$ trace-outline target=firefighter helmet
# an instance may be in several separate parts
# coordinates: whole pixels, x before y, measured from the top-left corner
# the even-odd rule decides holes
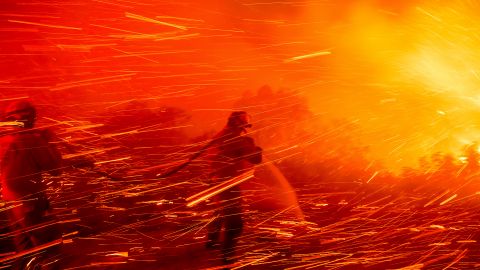
[[[16,121],[23,122],[25,127],[33,127],[34,123],[36,119],[36,110],[34,106],[30,102],[26,101],[15,101],[7,106],[4,112],[4,119],[7,121]]]
[[[233,112],[232,112],[228,119],[227,126],[230,128],[241,128],[243,129],[252,127],[252,126],[249,122],[250,118],[248,114],[244,111],[235,111]]]

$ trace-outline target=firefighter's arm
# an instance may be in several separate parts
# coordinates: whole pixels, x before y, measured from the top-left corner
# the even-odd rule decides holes
[[[244,149],[245,151],[244,156],[250,163],[255,164],[259,164],[262,162],[263,156],[262,152],[263,152],[262,148],[259,147],[255,145],[253,138],[249,137],[244,137]]]
[[[67,168],[65,167],[84,168],[93,168],[95,161],[91,158],[87,156],[83,155],[79,155],[73,145],[72,145],[67,141],[61,139],[55,136],[55,134],[47,130],[43,132],[45,137],[51,146],[58,150],[57,145],[61,149],[71,153],[66,154],[63,158],[61,158],[62,167]]]
[[[35,159],[41,170],[49,173],[53,175],[57,175],[61,174],[62,158],[61,154],[55,145],[50,142],[54,135],[50,131],[46,130],[36,135],[38,136],[36,140],[38,144],[33,150]]]

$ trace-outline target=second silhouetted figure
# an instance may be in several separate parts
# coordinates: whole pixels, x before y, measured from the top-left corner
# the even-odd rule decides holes
[[[224,129],[215,136],[212,148],[213,152],[213,157],[211,165],[211,177],[216,182],[227,181],[244,173],[253,168],[254,164],[259,164],[262,160],[262,149],[255,145],[253,138],[245,136],[246,129],[251,127],[247,113],[243,111],[235,111],[230,116]],[[240,187],[237,185],[217,195],[216,200],[217,207],[214,215],[214,219],[209,223],[207,248],[211,248],[217,245],[221,246],[224,263],[228,264],[233,262],[234,253],[237,240],[241,233],[243,228],[241,197]],[[219,243],[220,235],[222,227],[224,227],[223,243]]]

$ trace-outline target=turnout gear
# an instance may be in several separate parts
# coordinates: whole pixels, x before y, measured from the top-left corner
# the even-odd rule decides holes
[[[250,137],[242,135],[246,128],[251,126],[248,121],[248,115],[244,112],[233,112],[229,118],[227,125],[214,139],[216,142],[212,148],[213,159],[211,165],[211,176],[214,182],[226,181],[240,175],[253,168],[254,165],[262,162],[262,149],[254,144],[254,140]],[[238,185],[223,192],[216,196],[217,209],[214,214],[214,219],[208,224],[208,241],[206,245],[209,248],[219,245],[221,246],[224,263],[228,264],[232,262],[238,237],[241,235],[243,229],[241,189]],[[223,243],[218,243],[223,226],[224,232]]]
[[[16,102],[7,107],[5,114],[5,118],[10,121],[21,121],[25,123],[25,128],[19,127],[11,128],[9,132],[0,136],[0,179],[2,187],[2,198],[7,202],[12,203],[12,207],[9,211],[10,226],[14,235],[14,241],[17,252],[24,251],[60,238],[62,233],[55,226],[54,218],[48,214],[50,207],[46,192],[46,186],[43,180],[42,173],[48,173],[54,175],[59,175],[62,160],[61,155],[53,144],[49,143],[50,133],[32,129],[35,122],[36,112],[34,107],[29,102]],[[20,259],[18,267],[23,270],[25,262]]]

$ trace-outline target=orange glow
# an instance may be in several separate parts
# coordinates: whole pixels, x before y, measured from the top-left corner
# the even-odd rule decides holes
[[[302,5],[278,5],[246,2],[238,3],[207,1],[186,8],[181,4],[161,5],[134,3],[124,5],[102,2],[88,3],[78,0],[78,7],[52,5],[52,13],[44,11],[41,5],[24,5],[38,9],[38,14],[23,13],[22,4],[3,14],[7,19],[3,30],[11,34],[12,39],[24,40],[7,44],[3,54],[15,63],[28,59],[44,67],[38,70],[33,64],[26,69],[13,67],[5,68],[0,84],[8,92],[2,99],[26,96],[53,104],[67,104],[71,107],[77,107],[84,103],[90,104],[91,112],[103,111],[105,107],[115,107],[133,100],[146,100],[150,102],[190,108],[199,129],[190,131],[196,135],[221,125],[217,120],[205,123],[204,119],[219,119],[246,90],[268,84],[275,88],[288,88],[297,90],[307,97],[311,110],[329,121],[344,120],[356,127],[350,131],[356,145],[368,145],[370,158],[397,172],[404,166],[415,166],[419,158],[439,151],[459,154],[461,147],[478,139],[479,127],[478,117],[480,101],[477,87],[480,76],[476,20],[478,4],[462,1],[407,1],[395,2],[378,0],[374,1],[326,3],[309,2]],[[66,114],[78,112],[73,109]]]
[[[65,224],[64,239],[20,253],[0,249],[0,263],[44,251],[63,243],[72,246],[65,249],[68,268],[115,267],[138,269],[211,269],[224,258],[221,250],[204,250],[208,231],[227,204],[217,202],[214,197],[238,184],[242,205],[235,199],[232,216],[241,217],[245,225],[236,245],[239,260],[229,268],[288,269],[405,269],[463,267],[468,270],[478,266],[477,245],[480,193],[480,132],[480,2],[463,0],[335,0],[303,1],[233,0],[171,1],[149,0],[71,0],[67,1],[3,0],[0,13],[0,110],[11,101],[30,99],[37,109],[35,135],[58,147],[63,157],[62,174],[52,169],[30,182],[45,185],[44,208],[51,207],[52,224]],[[216,184],[214,164],[254,163],[251,156],[229,159],[219,155],[225,146],[208,143],[224,128],[232,111],[247,111],[252,127],[244,132],[263,152],[263,162],[247,173]],[[23,199],[0,202],[0,220],[10,221],[3,214],[22,205]],[[22,124],[6,117],[0,124],[0,136],[8,134]],[[0,232],[5,237],[23,234],[18,228],[11,233]],[[11,224],[0,224],[7,231]]]
[[[360,127],[359,132],[352,135],[370,146],[372,158],[383,161],[390,169],[397,171],[404,166],[414,166],[421,156],[439,152],[452,152],[459,155],[462,146],[478,140],[480,132],[478,119],[480,97],[477,90],[480,82],[478,73],[480,56],[478,52],[480,41],[474,34],[478,29],[474,23],[479,17],[473,11],[477,4],[468,5],[463,1],[450,1],[443,4],[433,3],[405,3],[403,9],[396,11],[394,6],[383,5],[361,4],[352,7],[345,24],[335,24],[325,31],[331,36],[332,60],[323,76],[331,81],[321,88],[313,87],[308,91],[313,109],[318,112],[349,119]],[[314,9],[310,18],[317,16]],[[319,38],[324,43],[324,35]]]

